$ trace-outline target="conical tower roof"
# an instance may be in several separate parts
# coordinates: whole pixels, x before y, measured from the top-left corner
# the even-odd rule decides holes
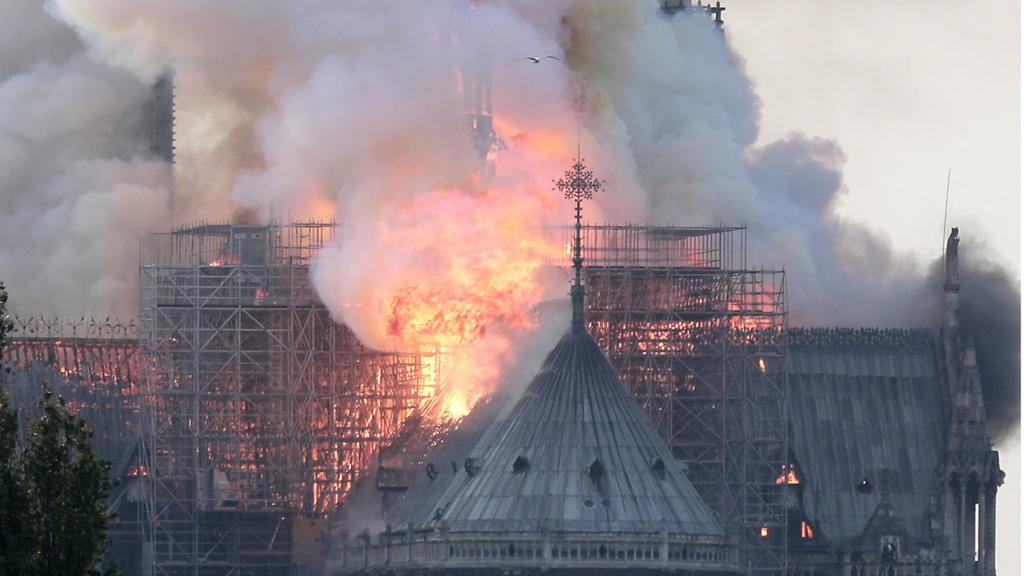
[[[437,503],[430,523],[444,522],[452,532],[530,531],[587,532],[663,532],[697,535],[721,535],[723,530],[677,464],[647,417],[623,385],[601,350],[585,331],[574,331],[561,339],[508,417],[486,433],[459,475]]]
[[[468,457],[450,467],[434,463],[390,515],[384,532],[376,535],[365,532],[353,542],[344,537],[328,569],[333,573],[452,573],[461,569],[482,574],[545,570],[563,574],[616,570],[633,573],[737,574],[737,548],[694,489],[647,418],[622,384],[600,349],[586,331],[576,330],[562,337],[508,417],[490,425]],[[433,455],[448,460],[460,451],[456,442]]]

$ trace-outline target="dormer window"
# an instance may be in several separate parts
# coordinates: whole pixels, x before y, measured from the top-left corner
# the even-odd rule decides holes
[[[607,496],[606,470],[604,465],[599,459],[595,459],[587,466],[587,474],[597,492],[603,496]]]
[[[515,460],[512,466],[512,470],[514,474],[525,474],[529,470],[530,466],[529,460],[525,456],[519,455]]]
[[[651,469],[660,480],[665,480],[667,473],[667,469],[664,460],[659,457],[653,460],[651,465]]]
[[[478,458],[467,458],[464,463],[464,469],[470,477],[474,476],[478,473],[482,466],[482,460]]]

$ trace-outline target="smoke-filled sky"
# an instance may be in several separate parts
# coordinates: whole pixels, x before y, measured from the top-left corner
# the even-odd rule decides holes
[[[729,38],[743,58],[763,104],[761,139],[769,141],[795,131],[837,140],[846,154],[845,179],[849,191],[839,203],[839,212],[866,223],[923,262],[937,256],[943,245],[942,222],[947,169],[951,169],[950,225],[959,225],[965,236],[982,236],[996,261],[1019,272],[1020,248],[1020,3],[1014,0],[965,1],[945,0],[858,1],[734,0],[729,3]]]
[[[146,234],[199,218],[229,218],[243,210],[259,217],[334,217],[340,222],[342,243],[324,252],[315,265],[314,283],[327,306],[372,346],[401,348],[430,333],[446,344],[481,346],[488,356],[512,357],[534,306],[555,295],[538,288],[539,261],[555,252],[530,226],[565,221],[569,208],[549,190],[581,139],[585,155],[609,186],[588,211],[592,219],[684,224],[747,223],[751,263],[787,269],[788,306],[794,325],[934,325],[938,302],[927,268],[939,254],[946,169],[952,169],[950,220],[965,236],[961,260],[1003,279],[984,300],[965,291],[963,308],[1010,331],[1020,322],[990,306],[1019,300],[1019,19],[1013,2],[932,2],[736,0],[728,5],[726,43],[703,16],[664,18],[655,1],[579,0],[482,2],[472,11],[464,0],[391,2],[361,1],[49,0],[8,0],[0,8],[0,236],[0,276],[10,287],[12,309],[22,314],[135,316],[138,244]],[[137,135],[148,84],[166,70],[174,70],[177,100],[177,164],[173,170],[150,156]],[[496,151],[494,179],[481,178],[479,160],[465,126],[463,84],[483,68],[494,76],[494,111],[503,149]],[[999,432],[1013,429],[1020,412],[1000,408],[1019,401],[1019,383],[990,377]],[[1019,350],[1003,339],[988,339],[979,354],[997,359],[989,374],[1019,374]]]

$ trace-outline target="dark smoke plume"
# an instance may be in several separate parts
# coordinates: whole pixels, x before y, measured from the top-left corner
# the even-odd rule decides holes
[[[1005,268],[987,258],[984,243],[966,229],[960,247],[959,263],[961,288],[959,294],[961,336],[974,342],[980,371],[989,431],[997,445],[1019,429],[1021,393],[1021,301],[1020,286],[1016,277]],[[940,258],[930,265],[925,279],[926,287],[920,291],[921,297],[937,306],[926,316],[932,326],[941,319],[943,264]]]
[[[961,244],[960,273],[961,277],[960,314],[963,335],[974,339],[981,377],[990,434],[997,443],[1018,429],[1020,421],[1021,383],[1021,294],[1018,280],[1004,268],[982,256],[983,248],[979,243],[966,241]]]

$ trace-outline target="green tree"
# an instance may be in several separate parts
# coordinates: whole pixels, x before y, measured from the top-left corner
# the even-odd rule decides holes
[[[36,540],[29,516],[28,495],[20,473],[20,456],[17,445],[17,414],[4,390],[0,387],[0,576],[18,576],[30,572],[31,553]],[[6,310],[7,295],[4,285],[0,282],[0,358],[9,340],[12,324]],[[6,374],[0,371],[0,385]]]
[[[101,574],[100,566],[105,550],[105,535],[108,518],[107,496],[113,485],[108,464],[95,454],[89,442],[91,435],[84,420],[71,412],[61,397],[55,398],[47,383],[43,382],[39,406],[41,415],[29,424],[26,442],[19,450],[17,439],[17,416],[4,390],[0,389],[0,576],[76,576]],[[0,283],[0,355],[9,340],[11,323],[6,311],[7,293]],[[108,569],[105,574],[115,574],[117,569]]]
[[[110,478],[109,464],[94,453],[90,443],[91,434],[82,418],[69,411],[60,397],[54,400],[52,392],[44,382],[40,407],[43,415],[29,425],[28,435],[22,457],[22,467],[28,491],[30,520],[37,529],[37,546],[31,563],[35,574],[42,576],[74,576],[100,574],[99,566],[105,552],[105,536],[108,518],[107,496],[113,484]]]

